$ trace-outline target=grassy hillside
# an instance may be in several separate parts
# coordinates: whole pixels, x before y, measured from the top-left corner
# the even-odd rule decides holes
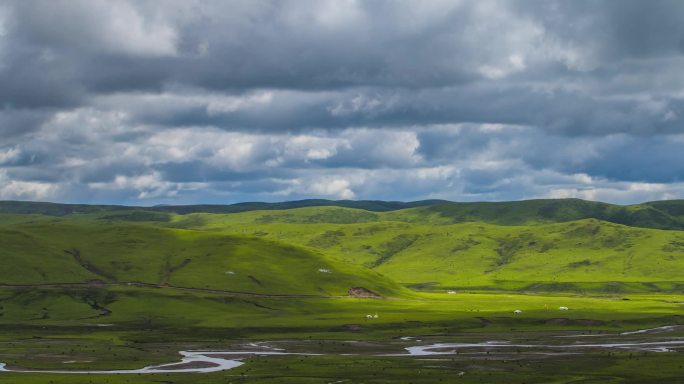
[[[14,201],[0,201],[0,213],[13,214],[41,214],[53,216],[62,216],[71,214],[94,213],[98,212],[127,210],[161,212],[165,212],[181,214],[196,213],[235,213],[259,210],[282,210],[309,207],[323,207],[328,206],[360,209],[371,211],[382,212],[445,203],[445,200],[429,200],[410,202],[378,201],[370,200],[366,201],[309,199],[305,200],[273,203],[255,202],[248,202],[226,205],[164,205],[149,207],[134,207],[126,206],[104,205],[66,204],[42,202]]]
[[[36,214],[59,216],[113,212],[126,212],[131,216],[131,220],[146,220],[146,215],[155,215],[156,220],[166,220],[169,214],[179,214],[204,213],[227,214],[256,211],[279,211],[295,209],[328,207],[351,208],[372,213],[391,213],[384,218],[395,221],[443,224],[447,223],[480,222],[502,225],[533,225],[564,222],[591,218],[630,226],[660,229],[684,229],[684,200],[664,201],[625,206],[573,199],[535,200],[504,202],[487,202],[459,203],[440,200],[428,200],[411,202],[357,201],[342,200],[336,201],[318,199],[275,203],[248,202],[229,205],[196,205],[174,206],[135,207],[96,205],[62,204],[32,202],[0,201],[0,213],[13,214]]]
[[[400,203],[304,201],[278,204],[245,204],[219,207],[246,209],[267,205],[268,209],[229,213],[173,213],[188,207],[159,207],[152,209],[97,206],[68,206],[38,203],[0,203],[0,210],[12,212],[29,210],[33,213],[0,214],[0,258],[6,266],[0,273],[0,284],[39,284],[96,281],[112,282],[136,282],[259,293],[341,295],[355,285],[388,294],[398,293],[403,285],[417,289],[479,289],[600,292],[684,292],[684,232],[642,227],[676,227],[684,214],[682,201],[657,202],[631,206],[618,206],[572,199],[492,203],[455,203],[433,202],[408,203],[403,210]],[[373,210],[345,208],[339,204],[372,206]]]
[[[665,229],[684,229],[684,206],[677,201],[669,202],[661,202],[668,204],[650,203],[627,206],[622,206],[576,199],[562,199],[560,200],[534,200],[509,202],[446,203],[394,212],[393,219],[405,221],[443,223],[483,222],[501,225],[534,225],[565,222],[591,218],[623,225],[646,228]]]
[[[368,211],[381,212],[424,206],[428,206],[443,203],[443,200],[429,200],[410,202],[379,201],[369,200],[365,201],[339,200],[310,199],[305,200],[275,203],[251,202],[240,203],[229,205],[197,205],[175,206],[164,206],[152,207],[151,209],[158,211],[169,212],[181,214],[196,213],[235,213],[259,210],[283,210],[310,207],[338,207],[360,209]]]
[[[256,211],[230,215],[195,214],[176,217],[166,225],[274,239],[313,249],[349,264],[365,266],[401,283],[415,287],[441,289],[452,288],[577,290],[613,292],[639,290],[684,290],[684,232],[630,227],[594,219],[587,219],[546,225],[506,226],[478,222],[449,224],[425,217],[423,221],[390,221],[398,217],[419,216],[416,210],[376,213],[340,208],[318,207],[276,212]]]
[[[135,223],[117,222],[108,224],[95,222],[43,221],[0,226],[0,259],[4,265],[0,272],[0,283],[7,284],[83,283],[94,280],[110,283],[131,282],[259,293],[278,294],[343,295],[352,287],[361,286],[382,293],[391,293],[397,289],[396,285],[376,273],[357,266],[334,261],[317,252],[260,238],[218,234],[176,229],[160,228]]]

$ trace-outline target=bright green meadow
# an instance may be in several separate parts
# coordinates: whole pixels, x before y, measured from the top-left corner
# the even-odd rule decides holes
[[[0,383],[576,383],[684,383],[684,349],[587,346],[564,350],[570,344],[668,343],[684,339],[684,304],[684,201],[669,201],[620,206],[570,199],[493,203],[341,201],[314,200],[286,203],[246,203],[229,206],[164,206],[147,208],[15,202],[0,202],[0,361],[13,372],[0,372]],[[67,371],[121,370],[179,361],[181,350],[245,351],[258,349],[306,354],[240,355],[241,367],[210,373],[127,373],[75,374]],[[501,340],[524,345],[517,348],[469,346],[450,354],[419,357],[406,355],[405,348],[436,343],[478,343]],[[666,331],[628,332],[672,325]],[[21,370],[57,371],[61,373],[17,372]]]

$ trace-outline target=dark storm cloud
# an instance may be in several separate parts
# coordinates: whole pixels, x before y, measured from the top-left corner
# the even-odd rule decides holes
[[[625,128],[630,131],[668,131],[668,124],[658,124],[654,116],[638,110],[639,101],[597,100],[596,96],[621,95],[614,87],[629,75],[638,90],[660,91],[658,84],[649,84],[653,67],[636,68],[623,60],[681,55],[684,38],[681,2],[505,2],[427,3],[423,6],[393,2],[170,2],[162,9],[149,2],[53,1],[9,2],[5,36],[7,44],[1,98],[4,104],[16,106],[67,106],[85,102],[87,93],[98,95],[114,92],[161,92],[165,86],[176,84],[214,92],[238,92],[255,89],[326,90],[334,93],[316,103],[306,100],[296,105],[267,105],[269,112],[239,110],[224,116],[208,116],[200,106],[156,116],[158,123],[174,125],[215,125],[230,129],[295,129],[303,126],[336,127],[364,124],[385,126],[455,122],[484,122],[546,126],[572,132],[590,132]],[[396,103],[380,111],[344,109],[338,114],[330,114],[330,101],[342,109],[357,94],[384,104],[396,99]],[[682,67],[682,59],[658,64],[659,71]],[[683,82],[676,71],[674,81]]]
[[[29,108],[20,109],[12,108],[7,106],[0,110],[0,134],[5,144],[17,137],[37,129],[54,113],[54,110],[48,109],[27,109]]]
[[[296,176],[289,170],[260,169],[240,172],[240,171],[225,169],[209,165],[202,161],[196,160],[195,161],[175,163],[164,163],[153,166],[157,170],[163,175],[164,179],[174,182],[196,182],[247,181],[262,180],[274,177],[282,178]]]
[[[601,99],[578,92],[559,89],[551,90],[540,90],[514,84],[497,83],[468,86],[417,90],[370,90],[366,88],[345,89],[338,92],[293,93],[289,91],[273,91],[270,101],[223,111],[212,110],[211,100],[185,105],[176,105],[163,98],[158,101],[149,99],[139,107],[133,106],[129,109],[141,122],[173,127],[194,126],[214,126],[233,131],[288,132],[315,129],[341,129],[358,126],[385,128],[460,122],[526,125],[541,127],[548,131],[566,135],[599,135],[622,132],[637,134],[677,133],[681,131],[681,123],[678,117],[684,115],[684,105],[680,100],[663,97],[647,100],[640,96],[622,98],[621,95],[608,95]]]
[[[678,1],[368,1],[193,1],[0,0],[0,198],[16,198],[124,202],[188,202],[296,198],[300,197],[501,199],[549,196],[572,196],[619,201],[683,196],[681,159],[684,107],[684,2]]]
[[[679,135],[675,138],[670,137],[636,138],[625,136],[616,137],[606,141],[601,147],[600,157],[596,157],[576,164],[565,164],[561,169],[573,172],[579,172],[618,180],[667,183],[684,181],[684,152],[680,151],[684,143],[684,136]]]
[[[590,38],[598,44],[589,46],[602,47],[601,52],[595,52],[605,59],[653,57],[684,53],[684,4],[677,0],[659,0],[648,2],[636,0],[612,1],[602,1],[582,0],[567,2],[551,2],[535,0],[515,3],[518,11],[531,16],[562,39],[585,45]]]

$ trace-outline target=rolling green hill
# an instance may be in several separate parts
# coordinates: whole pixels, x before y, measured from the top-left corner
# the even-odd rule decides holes
[[[280,212],[256,211],[230,215],[196,214],[176,217],[165,225],[273,239],[316,250],[337,260],[366,267],[408,286],[435,289],[517,289],[620,292],[633,291],[684,290],[684,233],[680,231],[638,228],[592,219],[587,219],[543,225],[498,225],[476,222],[454,224],[428,217],[417,220],[421,211],[411,210],[377,213],[340,208],[321,207],[298,209]],[[409,214],[414,220],[392,221],[398,216],[405,219]]]
[[[305,201],[286,203],[248,203],[229,206],[199,206],[136,208],[126,207],[3,202],[0,208],[0,259],[6,267],[0,273],[0,284],[38,284],[86,282],[92,280],[114,283],[128,282],[272,294],[344,295],[350,287],[359,286],[384,294],[402,294],[404,288],[440,290],[453,289],[541,290],[593,292],[684,292],[684,232],[677,229],[684,215],[683,201],[652,202],[628,207],[571,199],[489,203],[454,203],[435,201],[409,203]],[[196,211],[239,210],[231,213],[209,213]],[[347,208],[360,205],[369,209]]]
[[[0,201],[0,213],[30,214],[34,213],[55,216],[65,216],[63,215],[127,210],[165,212],[181,214],[196,213],[235,213],[259,210],[282,210],[309,207],[320,207],[329,206],[362,209],[369,211],[382,212],[445,203],[445,200],[429,200],[410,202],[364,201],[340,200],[336,201],[320,199],[309,199],[305,200],[275,203],[253,202],[247,202],[228,205],[162,205],[150,207],[134,207],[128,206],[106,205],[64,204],[41,202],[13,201]]]
[[[126,212],[130,216],[129,221],[145,221],[155,213],[155,220],[168,220],[168,214],[185,214],[200,213],[229,214],[256,211],[280,211],[305,208],[335,207],[356,209],[372,213],[392,213],[383,217],[389,220],[421,223],[440,224],[471,222],[482,222],[500,225],[532,225],[565,222],[584,219],[594,219],[636,227],[660,229],[684,229],[684,200],[663,201],[624,206],[576,199],[533,200],[506,202],[484,202],[460,203],[441,200],[428,200],[412,202],[401,202],[333,200],[312,199],[308,200],[274,203],[247,202],[229,205],[198,205],[135,207],[103,205],[62,204],[35,202],[0,201],[0,214],[37,214],[55,216],[86,214],[109,213],[114,217],[114,213]]]
[[[361,286],[382,294],[399,291],[398,286],[375,272],[353,265],[340,263],[317,252],[260,238],[155,227],[118,221],[114,223],[53,221],[41,221],[0,227],[0,257],[3,267],[0,271],[0,283],[10,285],[86,283],[95,281],[101,283],[136,283],[281,295],[303,294],[308,295],[345,295],[350,287]]]
[[[592,218],[614,223],[637,227],[663,229],[680,229],[684,228],[681,211],[684,207],[683,203],[675,200],[669,204],[650,203],[627,206],[621,206],[575,199],[564,199],[562,200],[534,200],[514,202],[450,203],[433,205],[425,208],[417,208],[423,215],[436,216],[443,220],[454,223],[463,222],[478,221],[502,225],[522,225],[555,223]]]

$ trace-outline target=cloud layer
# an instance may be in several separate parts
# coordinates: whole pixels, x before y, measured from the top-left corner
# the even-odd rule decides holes
[[[19,0],[0,2],[0,199],[133,204],[180,203],[225,203],[248,200],[285,200],[303,198],[500,200],[549,197],[577,197],[622,203],[684,197],[684,75],[684,3],[676,0],[634,1],[331,1],[180,1]]]

